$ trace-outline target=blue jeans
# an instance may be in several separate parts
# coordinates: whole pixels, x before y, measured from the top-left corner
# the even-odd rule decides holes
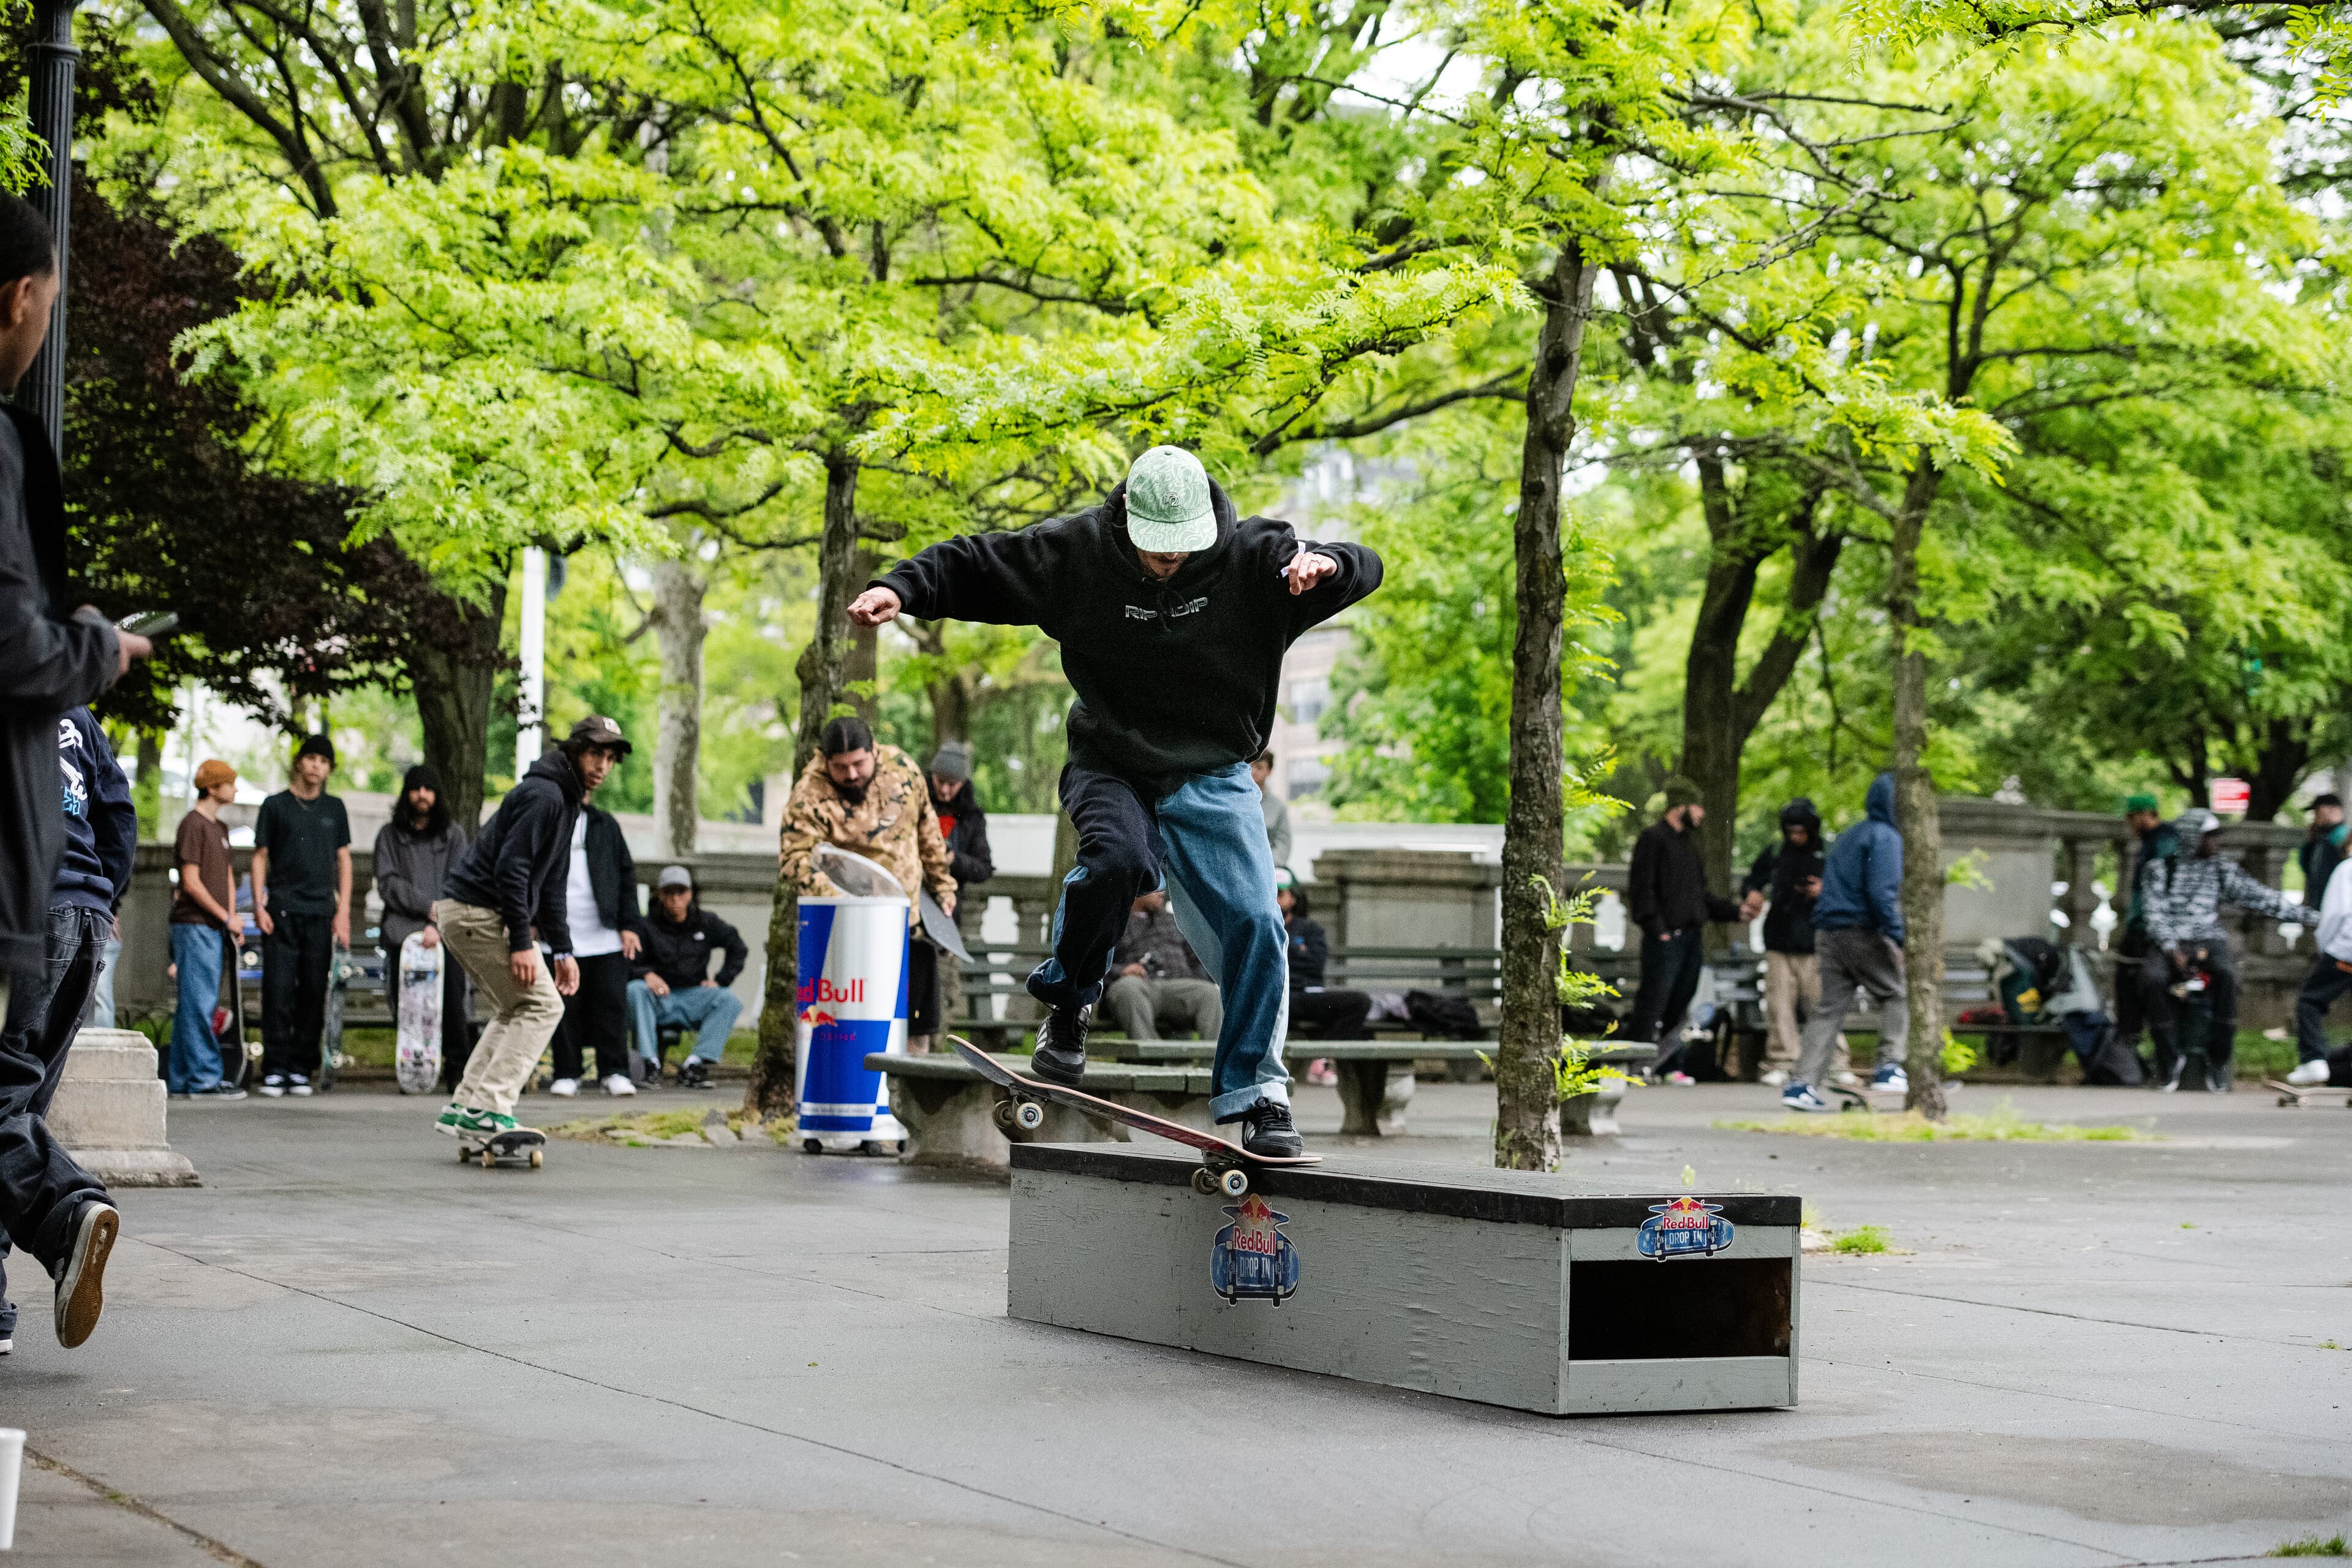
[[[212,1026],[212,1016],[220,996],[226,934],[205,923],[173,923],[169,927],[173,960],[177,968],[178,999],[165,1074],[169,1093],[181,1094],[214,1088],[223,1080],[223,1067],[219,1045]]]
[[[692,1056],[714,1064],[721,1058],[727,1040],[741,1011],[741,1002],[726,987],[704,986],[672,988],[667,995],[656,997],[643,980],[631,981],[626,992],[635,1048],[650,1060],[658,1058],[658,1031],[672,1025],[695,1030],[697,1037]]]
[[[1261,797],[1244,763],[1213,773],[1189,775],[1171,792],[1149,802],[1126,778],[1070,763],[1061,776],[1061,799],[1079,834],[1076,864],[1066,880],[1053,931],[1055,952],[1027,980],[1028,992],[1052,1007],[1090,1005],[1101,996],[1112,953],[1136,897],[1165,885],[1176,920],[1208,974],[1219,984],[1225,1008],[1213,1072],[1212,1117],[1220,1122],[1236,1120],[1262,1099],[1286,1104],[1288,1077],[1281,1062],[1288,1022],[1286,939],[1276,900]]]
[[[48,1131],[44,1119],[66,1068],[68,1052],[79,1028],[112,918],[102,911],[76,905],[54,905],[48,909],[45,963],[40,972],[13,976],[0,1035],[0,1258],[13,1246],[53,1268],[65,1254],[73,1220],[86,1201],[107,1199],[104,1184],[86,1172]],[[5,1270],[0,1270],[0,1334],[13,1335],[16,1310],[6,1300]]]

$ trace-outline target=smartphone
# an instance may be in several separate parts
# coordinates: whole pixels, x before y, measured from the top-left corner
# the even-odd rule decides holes
[[[120,629],[134,635],[152,638],[168,634],[176,628],[180,619],[175,612],[160,611],[145,613],[128,617],[118,623]]]

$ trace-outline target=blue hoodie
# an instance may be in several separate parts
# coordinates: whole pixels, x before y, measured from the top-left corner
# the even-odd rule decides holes
[[[100,727],[87,707],[77,707],[58,717],[58,731],[66,842],[49,898],[52,905],[74,905],[110,913],[117,908],[131,881],[137,836],[137,818],[128,783]]]
[[[1881,773],[1867,791],[1865,820],[1840,833],[1830,849],[1822,877],[1822,890],[1812,910],[1815,931],[1854,930],[1876,931],[1900,944],[1905,939],[1906,930],[1900,906],[1904,841],[1895,825],[1895,781],[1892,773]]]

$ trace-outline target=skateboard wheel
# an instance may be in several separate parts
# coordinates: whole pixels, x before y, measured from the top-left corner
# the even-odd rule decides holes
[[[1238,1199],[1249,1191],[1249,1179],[1246,1173],[1237,1168],[1223,1171],[1217,1179],[1217,1186],[1226,1196]]]
[[[821,1140],[814,1138],[808,1138],[803,1141],[803,1147],[804,1152],[813,1155],[821,1154],[824,1150]]]
[[[541,1168],[543,1162],[543,1150],[534,1149],[530,1152],[529,1160],[530,1166],[534,1169]]]
[[[1024,1101],[1017,1106],[1013,1112],[1013,1121],[1023,1131],[1034,1132],[1042,1127],[1045,1118],[1044,1107],[1033,1101]]]
[[[493,1151],[486,1147],[481,1152],[480,1163],[483,1168],[488,1169],[494,1168],[497,1162],[495,1154]]]
[[[1216,1179],[1205,1169],[1197,1169],[1192,1173],[1191,1184],[1194,1191],[1205,1196],[1214,1195],[1217,1190]]]
[[[461,1163],[469,1163],[473,1157],[472,1152],[461,1145],[458,1150],[458,1159]]]
[[[1008,1133],[1013,1131],[1013,1105],[1009,1101],[999,1101],[993,1108],[993,1120],[1000,1130]]]

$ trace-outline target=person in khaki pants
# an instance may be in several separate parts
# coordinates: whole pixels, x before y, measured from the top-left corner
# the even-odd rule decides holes
[[[1767,1045],[1760,1081],[1774,1088],[1785,1085],[1801,1054],[1802,1025],[1820,1005],[1821,988],[1811,914],[1824,865],[1820,818],[1809,797],[1792,798],[1780,812],[1780,842],[1759,854],[1745,880],[1741,920],[1750,921],[1765,912]],[[1841,1033],[1835,1049],[1831,1082],[1844,1084],[1855,1082],[1849,1068],[1846,1044]]]
[[[436,1120],[439,1130],[451,1134],[489,1134],[514,1130],[519,1096],[563,1016],[562,997],[578,990],[579,973],[568,924],[566,889],[572,837],[583,803],[632,748],[613,719],[593,715],[573,725],[569,739],[533,763],[449,873],[445,897],[433,905],[433,917],[449,951],[480,990],[492,1016],[451,1101]],[[549,963],[539,963],[538,942],[548,945]]]

